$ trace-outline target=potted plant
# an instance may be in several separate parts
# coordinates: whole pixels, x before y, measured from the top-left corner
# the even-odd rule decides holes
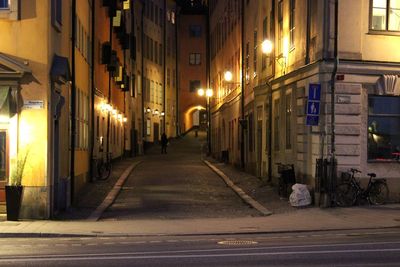
[[[26,153],[22,158],[18,158],[15,167],[12,172],[8,180],[8,183],[5,188],[6,190],[6,202],[7,216],[7,220],[13,221],[17,221],[19,217],[20,208],[21,208],[22,193],[23,191],[22,180],[26,163],[28,157],[28,153]]]

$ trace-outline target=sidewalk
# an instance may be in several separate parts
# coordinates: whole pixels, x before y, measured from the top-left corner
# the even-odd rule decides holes
[[[72,235],[87,236],[109,236],[176,235],[217,234],[247,233],[252,232],[268,233],[352,229],[368,229],[400,227],[400,204],[394,204],[382,206],[363,206],[348,208],[334,208],[322,209],[315,207],[311,207],[299,209],[291,207],[287,200],[283,200],[278,197],[275,189],[263,183],[260,179],[240,171],[229,165],[223,164],[208,158],[211,163],[226,175],[233,185],[238,187],[254,200],[270,211],[273,215],[256,217],[225,218],[189,219],[175,219],[171,220],[161,219],[140,219],[117,221],[108,220],[96,221],[91,216],[98,207],[112,203],[118,192],[111,193],[115,185],[121,187],[129,168],[141,161],[145,162],[147,156],[131,159],[127,159],[114,163],[112,175],[107,181],[88,184],[84,194],[80,195],[76,207],[66,213],[60,214],[56,220],[36,221],[0,222],[0,237],[29,236],[68,236]],[[173,146],[179,144],[180,140],[173,140]],[[188,140],[185,138],[184,146],[188,146]],[[107,203],[103,204],[105,198]]]

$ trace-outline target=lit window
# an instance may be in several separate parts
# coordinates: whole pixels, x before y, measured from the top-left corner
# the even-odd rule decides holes
[[[370,95],[368,101],[369,106],[368,109],[368,160],[381,161],[400,161],[400,97],[396,96],[380,96]]]
[[[400,31],[400,0],[373,0],[371,8],[372,8],[372,15],[371,28],[372,30],[389,31]]]

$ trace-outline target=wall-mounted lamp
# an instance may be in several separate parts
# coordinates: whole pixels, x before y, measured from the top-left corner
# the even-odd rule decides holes
[[[163,110],[160,115],[163,116],[165,116],[165,112]]]
[[[224,76],[224,80],[228,82],[231,82],[233,78],[233,76],[232,72],[228,70],[229,71],[225,71]]]
[[[151,111],[150,107],[147,107],[146,109],[146,113],[150,113]]]

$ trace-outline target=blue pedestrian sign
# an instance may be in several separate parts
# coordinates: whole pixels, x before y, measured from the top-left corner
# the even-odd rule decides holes
[[[311,126],[317,126],[319,123],[320,106],[321,94],[321,85],[319,84],[310,84],[309,86],[307,106],[306,115],[306,125]]]
[[[307,106],[307,115],[319,115],[320,107],[320,102],[318,101],[308,101]]]
[[[319,84],[311,84],[310,83],[309,88],[308,100],[313,101],[320,101],[321,99],[321,85]]]

